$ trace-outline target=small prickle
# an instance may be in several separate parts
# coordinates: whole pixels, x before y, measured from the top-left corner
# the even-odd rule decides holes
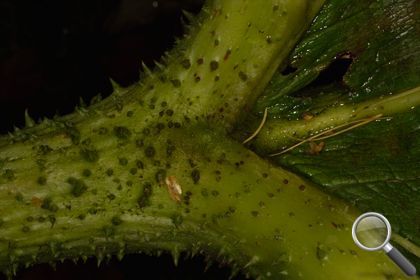
[[[172,256],[173,258],[174,264],[177,268],[179,262],[180,252],[178,246],[175,246],[171,251]]]
[[[153,73],[147,65],[142,61],[141,64],[142,69],[146,76],[153,76]]]
[[[28,127],[33,127],[35,124],[35,122],[30,116],[27,109],[26,108],[24,117],[25,119],[25,126]]]
[[[117,82],[110,78],[109,79],[113,89],[113,94],[120,94],[124,92],[124,88],[117,83]]]

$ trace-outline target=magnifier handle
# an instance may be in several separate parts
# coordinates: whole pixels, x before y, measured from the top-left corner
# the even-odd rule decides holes
[[[416,273],[416,269],[412,263],[397,249],[394,247],[393,246],[391,250],[386,253],[408,276],[414,276]]]

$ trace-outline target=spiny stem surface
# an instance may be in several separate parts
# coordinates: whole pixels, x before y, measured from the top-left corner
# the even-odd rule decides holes
[[[117,88],[111,97],[88,108],[79,108],[76,113],[16,132],[10,137],[0,138],[0,267],[12,275],[19,264],[53,261],[63,258],[76,258],[94,255],[101,259],[110,254],[124,255],[128,252],[169,250],[177,257],[181,251],[201,252],[237,267],[255,278],[310,277],[315,270],[324,279],[351,276],[353,280],[366,273],[380,279],[385,275],[400,275],[383,257],[356,251],[349,237],[348,230],[353,211],[344,207],[342,203],[321,193],[298,177],[270,165],[227,137],[226,133],[251,105],[274,71],[286,56],[317,12],[323,1],[290,0],[286,1],[232,1],[212,1],[192,29],[192,33],[166,59],[167,66],[161,70],[151,72],[143,82],[126,91]],[[354,265],[351,275],[345,271],[350,261]]]

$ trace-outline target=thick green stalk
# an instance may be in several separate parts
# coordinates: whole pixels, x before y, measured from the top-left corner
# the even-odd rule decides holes
[[[383,254],[373,254],[362,252],[356,248],[351,239],[349,230],[355,214],[355,210],[345,206],[339,201],[325,195],[297,176],[273,167],[236,143],[222,140],[219,135],[195,126],[190,132],[182,130],[160,134],[153,147],[165,147],[170,138],[170,149],[157,149],[154,155],[148,158],[130,141],[117,148],[102,151],[100,162],[87,169],[89,164],[77,162],[61,166],[61,174],[54,189],[38,183],[36,177],[29,173],[21,179],[29,184],[19,192],[14,192],[14,188],[2,193],[3,209],[8,210],[3,216],[3,225],[0,231],[2,238],[0,260],[4,268],[13,268],[14,264],[52,261],[62,258],[74,258],[95,255],[100,259],[109,254],[124,254],[130,252],[155,252],[159,250],[169,250],[176,256],[182,251],[201,252],[257,278],[281,278],[286,275],[292,278],[310,278],[315,271],[321,279],[356,279],[367,273],[374,279],[382,279],[386,275],[401,276]],[[181,202],[177,202],[164,182],[171,175],[182,188]],[[144,169],[139,168],[138,161],[140,157]],[[349,272],[345,267],[350,263],[353,267]],[[72,176],[76,181],[71,183]]]
[[[167,59],[167,65],[162,70],[150,73],[141,85],[135,85],[127,93],[117,89],[111,97],[89,108],[79,108],[75,114],[22,130],[0,140],[0,267],[12,275],[17,265],[96,255],[99,260],[108,255],[139,251],[155,253],[167,249],[177,256],[181,251],[202,252],[226,262],[257,278],[311,277],[315,270],[324,279],[355,279],[366,273],[381,280],[386,275],[400,275],[384,256],[356,252],[348,231],[354,211],[344,207],[342,203],[323,194],[296,176],[271,166],[238,144],[224,138],[226,133],[253,101],[278,65],[285,57],[324,1],[232,1],[212,1],[193,30],[190,38],[185,39]],[[354,267],[350,273],[345,269],[350,261]]]

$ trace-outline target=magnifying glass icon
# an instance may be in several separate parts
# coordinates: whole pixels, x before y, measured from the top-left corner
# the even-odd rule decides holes
[[[383,249],[388,256],[409,276],[412,276],[416,274],[416,269],[404,255],[390,244],[389,241],[391,237],[391,226],[388,220],[381,214],[374,212],[367,212],[358,217],[353,224],[352,231],[352,237],[357,246],[364,250],[371,251],[375,251]]]

